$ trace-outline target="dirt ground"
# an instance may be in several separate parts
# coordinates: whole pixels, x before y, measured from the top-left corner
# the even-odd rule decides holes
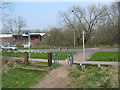
[[[68,75],[72,69],[72,67],[68,65],[66,61],[65,60],[60,63],[61,65],[62,63],[62,66],[55,69],[51,71],[50,72],[47,76],[46,74],[46,77],[36,85],[29,88],[66,88],[68,84],[72,81],[71,80],[68,76]],[[82,53],[77,53],[79,54],[74,55],[74,61],[83,61],[82,58]],[[86,53],[86,59],[89,59],[93,54],[94,53]]]
[[[71,71],[72,67],[68,65],[66,61],[65,60],[62,64],[61,62],[62,66],[55,69],[50,72],[43,80],[43,81],[40,82],[36,85],[29,88],[64,88],[69,84],[70,80],[70,78],[68,76],[69,72]],[[74,56],[74,60],[80,60],[81,62],[82,58],[82,53],[79,53]],[[87,53],[86,56],[88,58],[90,58],[92,54],[91,53]]]
[[[53,70],[45,77],[43,81],[40,82],[36,85],[30,88],[65,88],[67,84],[68,85],[70,81],[70,80],[68,76],[69,73],[71,69],[71,67],[66,64],[62,64],[62,66],[57,68]]]

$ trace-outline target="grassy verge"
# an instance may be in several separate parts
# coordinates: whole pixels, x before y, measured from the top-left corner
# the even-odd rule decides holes
[[[38,65],[48,64],[45,62],[38,62],[40,63],[33,61],[35,62],[31,62],[30,61],[29,65],[27,65],[23,64],[9,65],[9,71],[5,72],[2,73],[2,88],[27,88],[32,86],[36,84],[41,80],[45,77],[44,76],[49,72],[47,71],[41,71],[27,70],[16,68],[17,67],[21,67],[21,66],[34,68],[38,68],[45,69],[49,67],[42,67],[34,66],[30,65],[31,64],[40,64]]]
[[[24,67],[31,68],[44,69],[48,69],[50,67],[42,67],[38,65],[48,65],[48,63],[46,62],[41,62],[31,61],[33,62],[29,62],[28,65],[24,64],[25,63],[21,63],[17,66],[20,67]]]
[[[93,57],[88,60],[93,61],[119,61],[119,55],[117,54],[120,54],[120,52],[97,52],[92,56]]]
[[[14,51],[2,51],[2,56],[16,57],[24,57],[24,52]],[[43,59],[48,59],[48,53],[46,52],[30,52],[30,58],[34,58]],[[66,57],[66,52],[54,52],[57,53],[60,55],[59,59],[62,60],[66,59],[67,55]],[[68,52],[70,54],[72,53],[75,54],[78,52]],[[53,54],[55,53],[51,53]],[[53,56],[54,55],[52,55],[52,56]]]
[[[30,68],[28,67],[32,68],[43,69],[47,69],[50,67],[41,67],[37,65],[46,65],[49,63],[45,62],[32,61],[27,65],[22,63],[12,64],[6,64],[9,68],[10,69],[6,72],[2,72],[2,88],[28,88],[32,86],[33,86],[39,82],[44,79],[45,75],[51,71],[52,70],[48,71],[42,71],[28,70],[17,68],[20,67],[25,67]],[[53,69],[55,69],[61,66],[59,64],[56,68],[51,68]]]
[[[17,69],[12,69],[7,72],[8,73],[3,73],[3,76],[2,74],[3,77],[2,76],[3,81],[3,85],[2,83],[3,86],[1,87],[6,88],[26,88],[31,86],[35,84],[39,81],[42,80],[42,79],[45,75],[47,72],[43,71],[35,71],[27,70],[19,69],[15,68]]]
[[[118,67],[111,67],[113,66],[109,67],[103,67],[99,68],[95,66],[86,66],[85,69],[80,68],[80,66],[79,65],[75,65],[73,69],[72,67],[72,70],[69,74],[70,79],[71,77],[71,81],[70,84],[66,87],[69,88],[118,88]]]
[[[72,49],[82,49],[84,47],[80,46],[75,46],[77,47],[69,46],[38,46],[34,47],[36,46],[31,46],[31,49],[57,49],[61,47],[63,49],[67,49],[65,48]],[[120,47],[116,46],[111,46],[105,45],[103,46],[84,46],[87,48],[120,48]],[[17,45],[18,49],[27,49],[29,48],[24,48],[24,46],[18,45],[18,47]]]
[[[34,46],[29,47],[32,49],[58,49],[60,47],[58,46],[35,46],[37,47]],[[23,48],[25,47],[21,45],[17,45],[18,49],[29,49],[27,48]]]

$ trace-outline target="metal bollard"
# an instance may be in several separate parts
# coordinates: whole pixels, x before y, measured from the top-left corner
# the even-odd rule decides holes
[[[54,54],[54,68],[56,65],[56,58],[57,60],[56,54]]]
[[[67,54],[68,60],[68,64],[71,65],[73,64],[73,54]]]
[[[55,53],[54,56],[54,68],[59,62],[59,57],[60,55]]]

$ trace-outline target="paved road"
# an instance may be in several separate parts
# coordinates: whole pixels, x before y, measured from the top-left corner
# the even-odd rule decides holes
[[[93,48],[89,49],[91,48],[87,48],[86,51],[86,59],[91,57],[93,53],[94,54],[96,52],[118,52],[118,49],[117,48],[109,49],[105,49]],[[87,63],[91,63],[89,64],[93,63],[95,62],[90,62],[86,61],[84,62],[82,59],[82,49],[70,49],[67,51],[73,51],[80,52],[78,54],[74,56],[74,59],[75,63],[80,63],[81,61],[85,63],[86,62]],[[51,52],[56,52],[61,50],[55,49],[31,49],[31,51],[37,51],[46,52],[44,51]],[[29,60],[34,61],[40,61],[47,62],[47,59],[32,59],[32,58]],[[67,64],[66,60],[60,60],[60,63],[66,63]],[[61,52],[65,52],[67,50],[63,49],[62,48]],[[96,62],[94,63],[98,63],[98,64],[101,62]],[[111,63],[113,62],[108,62],[109,63],[107,64]],[[107,63],[107,62],[103,62],[103,63]],[[117,62],[114,63],[119,64]]]
[[[107,61],[109,62],[105,61],[88,61],[78,60],[74,60],[74,63],[81,64],[79,63],[84,64],[97,65],[117,65],[118,66],[119,65],[120,67],[120,62],[113,62]],[[48,59],[39,59],[31,58],[28,60],[33,61],[37,61],[44,62],[48,62]],[[68,62],[65,60],[59,60],[59,63],[62,64],[66,64],[67,66]],[[17,57],[13,57],[13,58],[18,59],[25,59],[23,58]],[[54,62],[54,60],[51,61]]]
[[[119,52],[118,49],[119,48],[108,48],[104,49],[94,48],[86,48],[85,51],[88,52]],[[59,52],[57,51],[62,52],[66,52],[66,49],[61,49],[61,51],[58,49],[30,49],[30,51],[37,51],[46,52],[44,51],[51,52]],[[68,49],[68,51],[71,51],[82,52],[82,49]],[[21,49],[24,50],[26,49]]]
[[[109,62],[103,61],[75,61],[73,62],[78,64],[85,65],[113,65],[120,66],[120,62],[113,62],[107,61]]]

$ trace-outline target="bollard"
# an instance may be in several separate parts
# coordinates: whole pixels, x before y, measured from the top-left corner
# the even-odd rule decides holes
[[[57,54],[54,53],[54,68],[56,66]]]
[[[51,68],[52,64],[52,52],[48,52],[48,66],[50,66]]]
[[[74,63],[73,60],[73,54],[67,54],[68,62],[68,63],[70,66]]]
[[[58,54],[54,53],[54,67],[56,67],[56,66],[59,62],[59,58],[60,54]]]
[[[74,63],[73,60],[73,54],[71,54],[71,63],[73,64]]]
[[[29,53],[28,52],[24,52],[25,58],[24,63],[28,65],[28,59]]]

